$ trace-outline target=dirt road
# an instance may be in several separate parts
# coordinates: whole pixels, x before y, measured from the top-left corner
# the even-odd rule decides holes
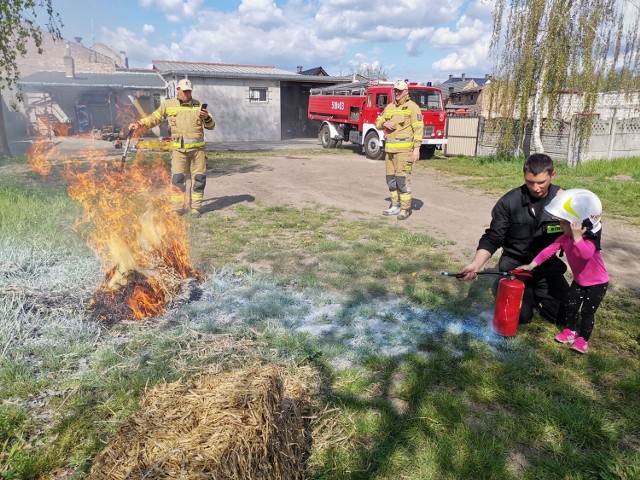
[[[282,151],[272,158],[260,158],[257,163],[239,171],[220,175],[210,174],[205,194],[206,210],[215,211],[235,203],[257,201],[267,205],[291,204],[297,206],[323,205],[345,209],[346,215],[379,216],[388,205],[388,194],[384,180],[384,164],[350,152],[343,155],[295,156]],[[443,247],[464,265],[471,259],[479,238],[489,224],[491,209],[498,198],[491,198],[474,191],[455,185],[454,179],[442,176],[432,169],[417,171],[412,178],[414,212],[408,220],[399,223],[394,217],[386,220],[405,228],[419,231],[444,241]],[[625,287],[640,290],[640,256],[639,231],[614,221],[607,221],[605,212],[603,232],[603,256],[611,276],[611,288]]]

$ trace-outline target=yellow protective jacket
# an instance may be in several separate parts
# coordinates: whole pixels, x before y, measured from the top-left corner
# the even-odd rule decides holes
[[[375,122],[376,128],[383,129],[383,124],[388,120],[395,122],[396,126],[395,130],[389,131],[385,131],[385,150],[390,153],[406,152],[420,146],[422,142],[424,123],[422,113],[418,105],[410,99],[408,95],[398,102],[394,102],[387,105],[381,115],[378,116]]]
[[[211,115],[203,122],[199,117],[199,113],[201,106],[201,102],[192,98],[190,102],[181,102],[178,98],[167,100],[161,104],[159,108],[150,115],[140,120],[139,123],[148,128],[156,126],[166,118],[171,130],[172,146],[176,149],[192,149],[205,147],[204,133],[203,128],[213,130],[215,122]]]

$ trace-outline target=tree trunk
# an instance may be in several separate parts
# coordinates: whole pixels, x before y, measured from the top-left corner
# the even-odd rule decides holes
[[[11,154],[6,134],[4,116],[4,102],[1,90],[0,91],[0,159],[11,156]]]
[[[532,139],[535,153],[544,153],[544,147],[541,140],[541,121],[542,114],[541,107],[541,103],[547,72],[547,65],[546,56],[544,57],[539,79],[534,97],[533,108],[533,112]]]

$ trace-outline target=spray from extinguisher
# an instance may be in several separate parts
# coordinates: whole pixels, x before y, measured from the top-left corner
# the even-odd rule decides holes
[[[511,337],[516,335],[524,290],[525,286],[524,282],[518,279],[517,276],[526,276],[531,277],[531,274],[522,270],[516,269],[504,272],[487,270],[476,273],[479,275],[498,275],[508,277],[501,279],[498,283],[498,288],[494,310],[492,326],[492,330],[499,335],[507,337]],[[466,275],[459,273],[439,272],[444,276],[450,276],[456,278],[461,278]]]

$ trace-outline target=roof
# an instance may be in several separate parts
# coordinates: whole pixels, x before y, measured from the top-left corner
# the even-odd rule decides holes
[[[446,97],[453,93],[458,93],[464,91],[470,91],[476,88],[482,88],[486,83],[490,82],[490,78],[488,76],[482,77],[461,77],[455,77],[451,76],[450,78],[441,84],[441,88],[445,97]]]
[[[162,90],[166,89],[166,82],[158,73],[152,70],[137,70],[133,71],[99,72],[88,73],[82,72],[76,72],[75,77],[67,77],[65,72],[56,72],[48,71],[38,72],[20,79],[20,84],[24,86],[34,86],[79,87],[94,87],[125,89],[153,89]]]
[[[320,66],[314,68],[298,72],[302,75],[317,75],[328,76],[328,73]]]
[[[153,66],[162,76],[173,75],[181,75],[207,77],[222,78],[240,78],[269,79],[298,82],[308,82],[312,79],[314,82],[333,83],[351,81],[351,77],[334,77],[318,75],[304,75],[297,73],[291,72],[271,66],[193,62],[172,61],[160,60],[153,60]]]
[[[456,92],[455,90],[453,93],[453,95],[463,94],[472,93],[479,93],[483,90],[484,86],[478,86],[470,88],[466,88],[462,90]],[[451,92],[449,95],[452,95]]]
[[[460,82],[461,83],[467,84],[473,80],[478,86],[482,86],[490,80],[489,76],[479,77],[455,77],[451,76],[450,78],[442,83],[448,85]]]

